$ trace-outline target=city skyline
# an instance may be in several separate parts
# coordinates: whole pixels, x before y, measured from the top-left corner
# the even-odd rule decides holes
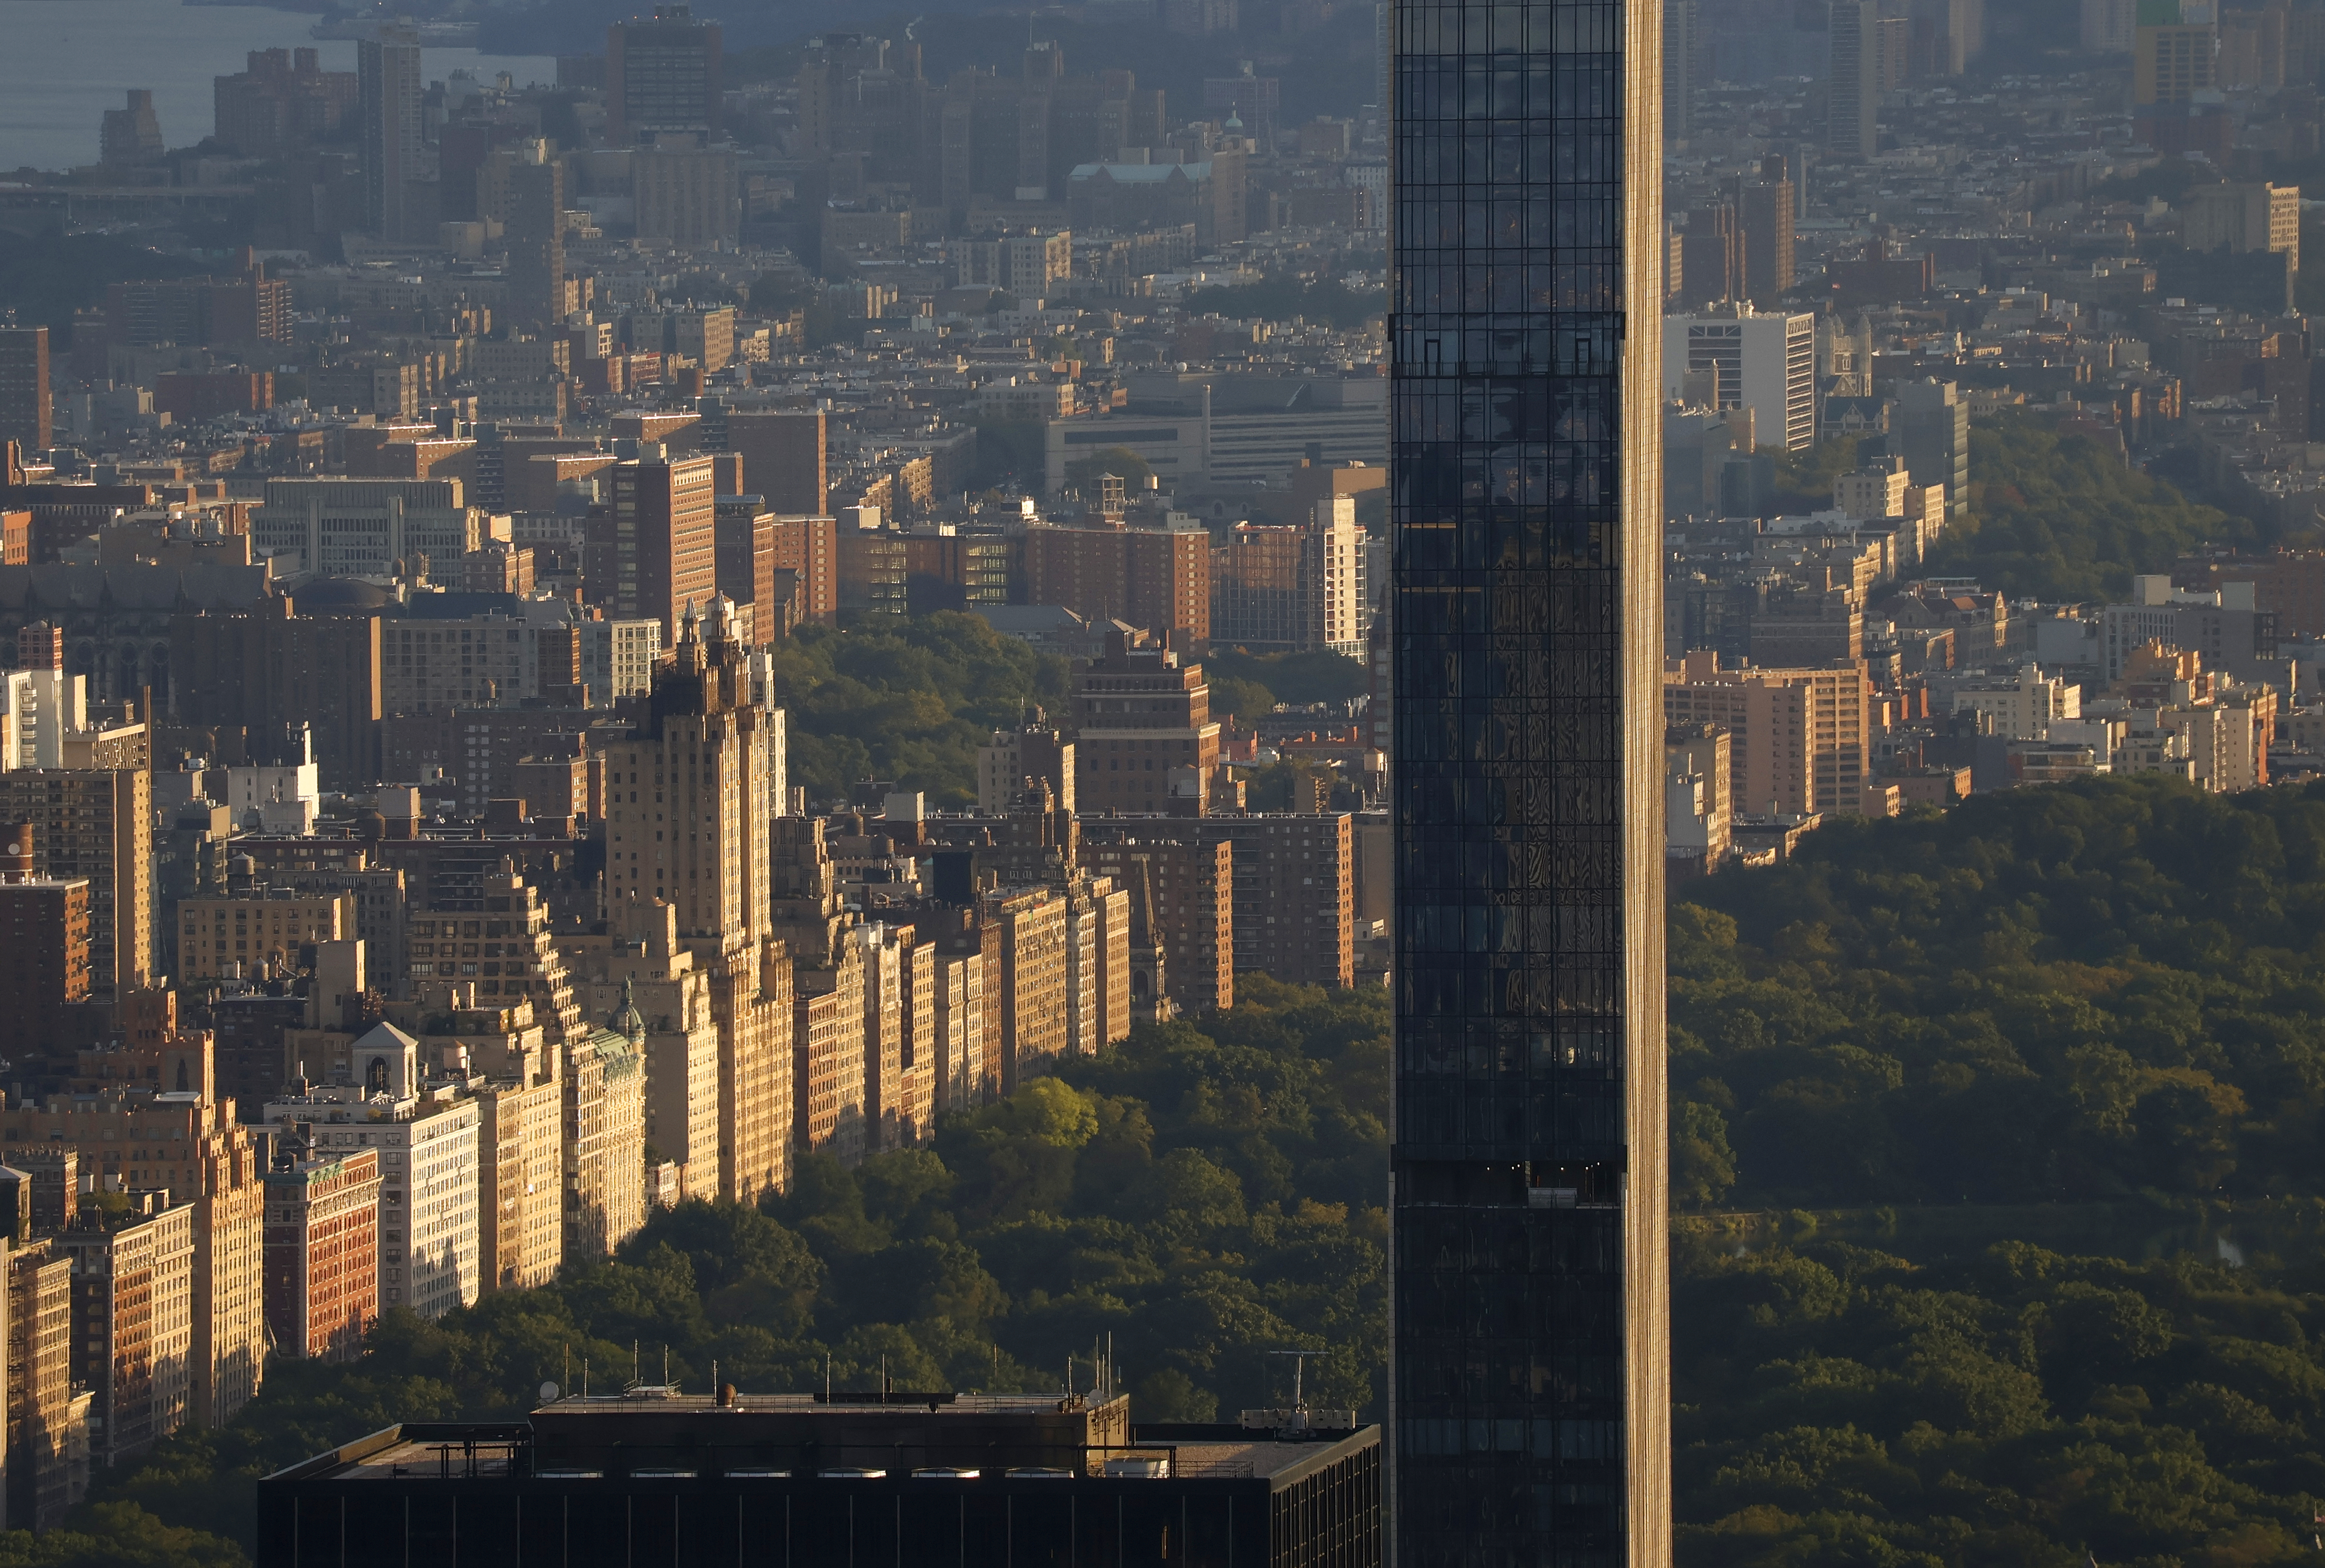
[[[2325,379],[2309,199],[2325,180],[2325,0],[1126,1],[843,18],[768,0],[349,19],[116,0],[100,37],[69,7],[26,7],[0,156],[0,1231],[9,1238],[5,1519],[34,1554],[338,1568],[385,1540],[578,1563],[667,1534],[676,1560],[1108,1562],[1477,1568],[2293,1562],[2316,1509],[2313,1050],[2325,767]]]

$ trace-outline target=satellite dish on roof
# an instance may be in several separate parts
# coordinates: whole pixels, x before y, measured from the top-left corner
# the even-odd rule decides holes
[[[545,1404],[553,1402],[558,1398],[560,1392],[559,1385],[553,1381],[544,1381],[541,1386],[539,1392],[542,1402]]]

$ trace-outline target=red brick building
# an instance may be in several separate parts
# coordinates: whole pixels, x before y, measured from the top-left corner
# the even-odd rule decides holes
[[[1260,971],[1289,982],[1345,988],[1354,984],[1354,866],[1350,816],[1345,813],[1269,813],[1262,815],[1205,817],[1200,826],[1207,834],[1233,844],[1233,955],[1236,972]]]
[[[798,584],[797,619],[829,624],[836,621],[838,600],[838,541],[837,519],[827,515],[777,515],[772,563],[774,569],[795,572]]]
[[[599,596],[617,618],[661,620],[665,646],[673,645],[687,606],[705,607],[717,592],[716,475],[709,457],[656,457],[619,462],[612,468],[612,503],[600,554],[591,568]]]
[[[1200,666],[1184,658],[1177,648],[1139,634],[1110,632],[1107,654],[1081,667],[1073,696],[1078,766],[1077,805],[1083,813],[1164,814],[1194,817],[1210,811],[1212,781],[1220,758],[1220,725],[1209,716],[1209,690]]]
[[[743,457],[744,493],[760,495],[769,510],[788,516],[820,516],[828,507],[827,417],[820,410],[730,410],[727,416],[726,449]]]
[[[777,516],[755,500],[728,493],[718,496],[716,510],[716,579],[718,592],[737,604],[753,607],[753,641],[759,644],[776,640],[765,623],[775,615]]]
[[[1087,817],[1081,824],[1084,869],[1131,891],[1134,903],[1146,902],[1155,926],[1149,937],[1162,960],[1164,990],[1181,1011],[1198,1012],[1233,1006],[1237,946],[1235,847],[1227,838],[1208,832],[1209,824],[1156,816]]]
[[[1042,526],[1026,529],[1024,542],[1024,603],[1061,605],[1091,620],[1116,620],[1163,635],[1175,631],[1197,644],[1211,636],[1211,559],[1209,534],[1200,528],[1169,530],[1116,528],[1077,529]]]
[[[347,1361],[360,1354],[364,1335],[379,1309],[377,1229],[381,1181],[375,1150],[357,1149],[279,1159],[264,1178],[265,1200],[264,1239],[265,1317],[277,1353],[289,1357]]]

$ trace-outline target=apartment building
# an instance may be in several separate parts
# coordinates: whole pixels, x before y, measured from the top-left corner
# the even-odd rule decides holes
[[[152,970],[153,858],[152,773],[143,769],[76,770],[22,769],[0,773],[0,822],[25,823],[32,827],[33,875],[55,881],[86,880],[89,889],[89,961],[92,995],[117,996],[144,984]]]
[[[1238,973],[1263,972],[1290,982],[1347,988],[1354,983],[1354,844],[1351,818],[1347,813],[1271,814],[1202,818],[1201,831],[1231,845],[1233,966]]]
[[[132,1190],[124,1207],[93,1206],[82,1210],[76,1226],[52,1238],[58,1252],[71,1262],[71,1377],[95,1395],[88,1416],[91,1462],[108,1467],[132,1460],[194,1419],[195,1209],[188,1204],[168,1204],[165,1190]]]
[[[377,1150],[362,1148],[317,1158],[294,1147],[264,1174],[265,1315],[275,1352],[288,1358],[342,1361],[356,1359],[379,1309],[380,1169]]]
[[[43,1532],[56,1528],[87,1492],[89,1465],[89,1417],[95,1392],[76,1383],[72,1306],[74,1260],[48,1239],[35,1241],[18,1236],[7,1254],[6,1508],[11,1527]]]
[[[312,1148],[320,1156],[369,1147],[378,1153],[381,1180],[378,1256],[382,1310],[403,1305],[430,1319],[476,1302],[481,1288],[479,1239],[478,1107],[474,1101],[431,1087],[422,1080],[418,1040],[384,1021],[349,1042],[343,1054],[326,1058],[323,1081],[271,1101],[263,1108],[265,1124],[311,1123]]]
[[[1082,825],[1083,864],[1092,873],[1126,890],[1136,890],[1144,875],[1158,929],[1154,934],[1166,962],[1168,993],[1181,1011],[1195,1013],[1234,1005],[1235,917],[1234,845],[1228,838],[1197,830],[1194,824],[1153,817],[1090,819]]]
[[[1829,669],[1718,669],[1716,654],[1699,650],[1666,666],[1663,694],[1666,725],[1716,724],[1731,735],[1731,797],[1739,814],[1857,813],[1862,782],[1870,771],[1869,738],[1872,686],[1860,663],[1839,664]]]
[[[688,1197],[714,1198],[720,1191],[720,1049],[709,976],[676,936],[676,911],[666,902],[625,905],[615,910],[614,936],[566,937],[562,949],[581,972],[578,990],[588,1016],[610,1018],[635,1013],[642,1023],[645,1089],[644,1137],[664,1158],[679,1165],[681,1193]]]
[[[181,899],[177,918],[180,976],[190,980],[287,974],[304,967],[301,951],[320,942],[344,940],[357,936],[357,902],[354,891],[300,894],[288,888],[263,888],[236,897]]]

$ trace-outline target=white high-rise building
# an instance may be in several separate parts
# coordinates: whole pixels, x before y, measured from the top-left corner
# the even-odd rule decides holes
[[[2129,54],[2134,47],[2137,16],[2136,0],[2080,0],[2080,25],[2081,48],[2085,52],[2107,54]]]
[[[342,1056],[327,1065],[308,1061],[308,1071],[324,1070],[328,1080],[265,1104],[263,1120],[272,1128],[307,1122],[317,1150],[328,1153],[367,1147],[378,1152],[381,1181],[378,1244],[380,1309],[405,1306],[431,1320],[476,1302],[479,1294],[479,1106],[475,1100],[423,1081],[416,1039],[383,1022],[347,1046]]]
[[[63,744],[65,733],[87,729],[86,676],[37,669],[0,671],[0,771],[24,769],[60,769],[64,767]]]
[[[1805,450],[1814,444],[1816,420],[1816,318],[1809,314],[1762,313],[1740,303],[1666,318],[1663,337],[1664,401],[1718,409],[1749,408],[1759,441],[1792,451]]]
[[[1316,502],[1311,527],[1318,600],[1318,641],[1328,650],[1355,658],[1364,652],[1360,617],[1364,530],[1356,522],[1354,496],[1329,496]]]

